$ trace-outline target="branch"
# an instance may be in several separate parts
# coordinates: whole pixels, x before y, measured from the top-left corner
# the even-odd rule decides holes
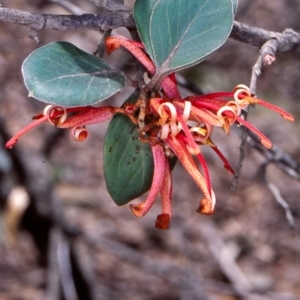
[[[114,10],[120,8],[121,4],[114,1],[114,7],[107,10],[100,14],[84,14],[79,16],[71,15],[65,15],[43,14],[33,13],[7,8],[0,8],[0,21],[13,23],[30,27],[33,33],[42,30],[70,30],[87,29],[99,31],[103,31],[120,27],[135,28],[135,23],[132,13],[128,10]],[[265,53],[263,53],[263,57],[267,54],[275,56],[275,52],[300,51],[300,34],[291,29],[285,29],[282,33],[269,31],[234,21],[233,28],[229,37],[238,41],[260,47],[268,41],[272,41]],[[95,4],[106,3],[105,1],[91,0]],[[36,39],[36,35],[31,37]]]
[[[273,52],[285,52],[289,51],[296,52],[294,51],[300,52],[300,34],[289,28],[284,30],[282,33],[264,30],[263,28],[254,27],[241,23],[234,21],[233,28],[231,33],[230,38],[234,39],[240,42],[251,44],[252,46],[256,46],[260,47],[268,41],[270,40],[274,40],[274,44],[273,49],[269,48]]]
[[[286,201],[282,196],[278,187],[271,182],[267,179],[266,172],[267,167],[271,162],[272,164],[272,160],[270,160],[264,163],[263,163],[259,170],[259,174],[263,179],[265,181],[268,188],[270,190],[278,204],[284,209],[287,221],[288,221],[289,225],[292,229],[296,229],[296,226],[294,218],[289,205]]]
[[[99,31],[103,31],[120,27],[132,28],[136,26],[131,12],[104,12],[100,14],[83,14],[79,16],[75,15],[65,15],[43,14],[26,12],[24,11],[0,7],[0,21],[2,21],[27,26],[31,28],[31,32],[29,36],[38,42],[37,36],[37,32],[41,30],[61,30],[59,31],[72,30],[87,29]]]

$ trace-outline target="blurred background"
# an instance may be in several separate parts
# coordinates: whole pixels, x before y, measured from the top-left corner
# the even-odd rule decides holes
[[[21,73],[22,62],[36,48],[53,41],[63,40],[71,42],[85,51],[93,54],[101,37],[100,32],[80,31],[57,32],[51,31],[39,32],[39,44],[28,38],[29,28],[1,22],[0,27],[0,194],[0,300],[50,300],[143,299],[147,300],[208,299],[291,300],[300,299],[300,242],[299,229],[300,207],[299,200],[300,122],[300,53],[279,53],[273,65],[264,68],[258,81],[257,96],[278,105],[294,115],[295,122],[291,123],[262,107],[251,109],[248,119],[274,142],[276,152],[293,164],[293,177],[287,175],[274,160],[266,165],[266,157],[271,153],[246,145],[244,165],[236,190],[230,190],[233,178],[223,167],[222,162],[208,149],[203,150],[208,163],[217,200],[216,214],[210,217],[197,214],[195,210],[201,197],[201,192],[178,163],[173,173],[173,217],[169,231],[161,231],[154,228],[155,216],[161,212],[159,200],[145,217],[138,219],[133,216],[127,205],[117,208],[106,190],[103,173],[103,141],[108,123],[90,126],[90,138],[83,143],[77,143],[70,139],[67,131],[58,130],[46,124],[25,135],[12,150],[4,150],[5,141],[31,121],[31,117],[42,111],[45,105],[27,96],[28,92],[24,86]],[[180,75],[206,93],[231,89],[240,82],[249,85],[252,67],[258,58],[259,48],[229,39],[226,44],[201,64],[183,71]],[[240,0],[235,20],[257,27],[280,32],[288,27],[300,32],[300,2],[296,0],[260,0],[254,1]],[[39,13],[67,14],[66,10],[51,1],[33,0],[0,0],[1,6]],[[223,131],[215,130],[214,140],[233,166],[237,166],[239,159],[240,131],[235,129],[227,137]],[[134,76],[135,66],[132,56],[125,51],[120,50],[105,59]],[[87,0],[70,1],[86,13],[96,13],[97,9]],[[119,105],[124,101],[124,95],[131,92],[129,87],[124,93],[108,100],[110,104]],[[112,33],[129,34],[125,29],[118,29]],[[127,1],[126,5],[133,6],[133,1]],[[183,94],[192,92],[184,89]],[[142,197],[136,203],[146,198]]]

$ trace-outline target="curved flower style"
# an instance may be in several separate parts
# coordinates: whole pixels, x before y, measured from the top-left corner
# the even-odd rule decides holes
[[[152,151],[154,164],[154,172],[152,184],[146,201],[142,203],[129,205],[132,211],[138,218],[144,216],[152,206],[159,193],[161,194],[162,212],[156,219],[156,228],[168,229],[172,213],[171,201],[172,187],[171,171],[168,158],[175,155],[202,191],[204,197],[200,202],[196,212],[207,215],[214,214],[216,199],[211,183],[210,176],[207,165],[201,151],[201,146],[206,145],[210,146],[220,158],[229,172],[233,174],[234,172],[227,160],[211,139],[211,133],[215,127],[223,128],[226,133],[230,132],[230,127],[234,124],[243,125],[255,133],[266,148],[272,148],[272,142],[262,133],[242,117],[242,110],[250,104],[259,104],[277,112],[284,118],[293,122],[293,116],[271,104],[252,96],[248,87],[239,84],[232,92],[220,92],[203,95],[190,96],[182,99],[177,87],[175,75],[171,74],[163,79],[161,83],[162,92],[156,92],[156,96],[149,99],[140,99],[134,104],[129,104],[123,108],[119,108],[108,106],[98,108],[92,107],[85,107],[65,108],[58,106],[46,106],[44,113],[33,117],[34,121],[19,132],[6,143],[6,148],[12,148],[23,134],[41,123],[47,122],[59,128],[70,129],[71,136],[78,141],[84,141],[88,136],[86,125],[103,122],[109,119],[116,113],[122,113],[127,115],[137,127],[140,132],[140,141],[150,143]],[[111,52],[122,46],[131,52],[144,66],[151,76],[155,74],[155,66],[146,53],[143,45],[120,36],[113,36],[106,39],[107,53]]]

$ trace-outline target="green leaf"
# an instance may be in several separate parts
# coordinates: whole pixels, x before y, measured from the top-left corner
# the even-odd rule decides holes
[[[104,172],[107,189],[112,198],[117,205],[123,205],[138,197],[150,189],[152,181],[154,168],[152,152],[148,143],[144,143],[139,140],[138,128],[126,115],[120,114],[116,114],[110,123],[106,134],[104,148]],[[139,94],[137,90],[126,102],[135,103]]]
[[[197,64],[222,45],[227,39],[231,30],[233,22],[233,18],[234,4],[236,4],[237,0],[169,0],[136,0],[134,8],[134,15],[140,37],[156,67],[156,75],[162,76],[183,68]]]
[[[54,42],[38,49],[31,53],[24,62],[22,68],[23,77],[30,96],[44,102],[67,107],[88,106],[104,100],[121,90],[125,84],[125,77],[122,72],[112,67],[101,59],[83,51],[72,44],[67,42]]]

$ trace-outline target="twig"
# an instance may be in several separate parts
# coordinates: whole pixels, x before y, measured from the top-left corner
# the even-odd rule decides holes
[[[267,185],[269,189],[272,193],[279,205],[281,205],[285,212],[286,218],[291,228],[295,229],[295,222],[289,205],[284,199],[281,195],[280,191],[279,190],[276,186],[266,179]]]
[[[235,21],[234,20],[233,28],[229,38],[231,38],[244,43],[250,44],[254,46],[262,47],[267,41],[272,40],[277,40],[278,44],[275,49],[274,56],[276,52],[280,52],[295,51],[300,52],[300,34],[289,28],[284,30],[282,33],[270,31],[265,30],[261,28],[249,26],[249,25]]]
[[[232,251],[230,251],[226,244],[225,244],[217,230],[212,222],[207,223],[201,225],[201,233],[208,245],[210,249],[212,254],[218,263],[220,268],[224,274],[230,281],[233,285],[238,294],[242,297],[247,297],[250,291],[254,289],[253,285],[250,282],[242,271],[236,263],[235,258]]]
[[[116,6],[114,6],[109,9],[104,11],[100,14],[85,14],[78,16],[72,15],[68,16],[64,15],[37,14],[18,10],[0,7],[0,21],[9,22],[30,27],[32,31],[32,38],[36,37],[37,32],[41,30],[68,30],[87,29],[99,31],[100,30],[104,31],[109,29],[113,29],[119,27],[135,28],[135,24],[132,13],[125,5],[125,10],[115,10]],[[264,30],[260,28],[254,27],[235,21],[233,27],[230,37],[238,41],[260,47],[268,41],[272,40],[276,40],[276,46],[272,48],[273,54],[275,57],[275,52],[300,51],[300,34],[291,29],[285,29],[282,33]],[[100,4],[104,2],[100,0],[91,0],[92,2]],[[119,9],[121,4],[115,1],[115,3]],[[108,6],[108,1],[104,1],[106,2]]]
[[[58,268],[56,250],[57,252],[57,247],[59,240],[59,230],[57,227],[53,227],[51,231],[50,230],[49,239],[48,256],[47,263],[48,265],[46,283],[46,299],[49,300],[56,300],[61,298],[61,293],[59,276],[59,272]]]
[[[242,131],[241,142],[239,148],[240,154],[239,159],[235,172],[230,188],[231,192],[235,190],[238,183],[238,181],[240,177],[245,156],[246,147],[248,134],[249,134],[249,130],[245,127],[244,126],[239,129]],[[244,117],[246,120],[248,113],[248,111],[244,110],[245,114],[244,113]],[[247,110],[249,109],[248,107]]]
[[[261,50],[258,58],[256,62],[252,68],[252,72],[250,84],[250,91],[252,95],[256,95],[256,90],[257,80],[258,78],[261,74],[261,70],[263,62],[263,58],[261,52]]]
[[[76,266],[82,277],[82,279],[87,286],[88,288],[88,295],[85,295],[85,298],[88,299],[95,300],[99,299],[97,296],[97,290],[100,290],[103,296],[103,290],[101,290],[98,286],[97,280],[96,280],[94,272],[94,267],[93,262],[90,256],[87,245],[83,244],[79,239],[72,239],[71,248],[72,255],[73,255]]]
[[[68,243],[65,238],[61,235],[57,246],[57,260],[60,277],[63,291],[65,299],[68,300],[76,300],[78,299],[74,282],[72,274],[72,270],[70,258],[70,247]]]
[[[266,172],[267,166],[271,163],[273,163],[272,159],[268,160],[268,161],[261,165],[258,172],[263,179],[265,181],[268,188],[270,190],[278,204],[284,209],[287,221],[288,221],[289,225],[292,229],[295,229],[295,221],[293,216],[289,205],[282,196],[279,189],[272,183],[267,179]]]
[[[270,149],[267,149],[261,144],[259,139],[256,135],[251,132],[249,132],[248,139],[248,143],[255,149],[265,157],[268,161],[272,161],[278,168],[284,172],[293,179],[300,180],[300,164],[296,161],[288,154],[281,149],[276,145],[272,145],[274,146]]]
[[[84,14],[79,16],[73,15],[65,15],[43,14],[32,13],[18,10],[0,7],[0,21],[2,21],[27,26],[31,28],[31,38],[37,40],[37,32],[41,30],[61,30],[59,31],[72,30],[87,29],[99,31],[100,30],[104,31],[106,30],[124,26],[130,28],[135,27],[133,17],[130,12],[104,12],[100,14]]]

